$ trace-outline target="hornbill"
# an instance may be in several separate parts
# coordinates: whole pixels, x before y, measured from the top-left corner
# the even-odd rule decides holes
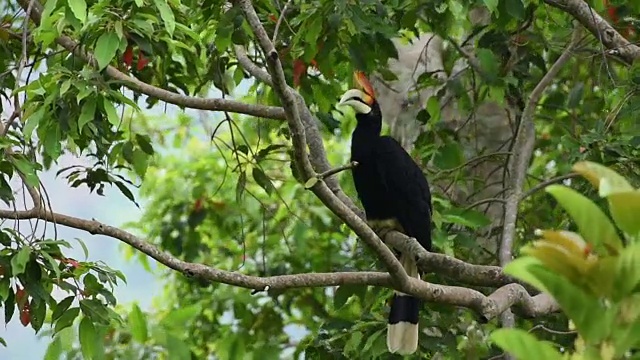
[[[352,134],[351,153],[351,160],[359,163],[351,171],[358,196],[364,208],[368,224],[376,231],[389,230],[396,230],[416,239],[426,249],[431,251],[431,216],[432,212],[431,195],[429,185],[422,171],[412,158],[396,140],[389,136],[381,136],[382,119],[380,107],[375,97],[373,89],[363,72],[357,71],[354,74],[355,83],[361,88],[347,90],[340,100],[339,105],[351,106],[356,113],[357,125]],[[413,354],[417,348],[419,331],[418,326],[420,303],[419,299],[396,291],[392,299],[388,320],[387,345],[390,353]],[[420,278],[415,255],[404,252],[399,254],[399,260],[410,277]]]

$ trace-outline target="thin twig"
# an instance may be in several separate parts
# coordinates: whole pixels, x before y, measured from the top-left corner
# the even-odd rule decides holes
[[[276,44],[277,38],[277,37],[281,24],[285,18],[288,8],[292,2],[292,0],[289,0],[285,5],[282,10],[275,27],[274,32],[272,39],[272,43]]]
[[[577,173],[571,173],[559,176],[539,183],[525,192],[521,194],[519,201],[522,201],[528,197],[550,185],[563,181],[567,179],[575,178],[581,176]]]
[[[329,170],[319,174],[316,176],[319,180],[323,180],[328,177],[343,171],[351,169],[357,166],[359,162],[355,161],[353,161],[349,163]]]

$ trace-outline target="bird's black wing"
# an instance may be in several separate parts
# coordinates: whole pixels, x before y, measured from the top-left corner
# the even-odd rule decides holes
[[[420,244],[428,250],[431,250],[431,216],[432,212],[431,195],[429,185],[422,171],[410,156],[395,139],[385,136],[380,138],[380,142],[376,148],[376,154],[377,172],[390,200],[390,205],[395,215],[405,231],[406,235],[416,238]]]

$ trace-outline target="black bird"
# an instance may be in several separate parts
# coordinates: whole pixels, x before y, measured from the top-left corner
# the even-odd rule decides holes
[[[431,216],[432,212],[431,195],[429,185],[422,171],[412,158],[396,140],[389,136],[381,136],[382,120],[381,112],[372,87],[363,72],[356,71],[353,76],[361,89],[350,89],[342,96],[339,105],[351,106],[356,112],[357,125],[352,134],[351,153],[351,161],[357,161],[358,165],[352,169],[353,178],[358,196],[364,208],[369,225],[376,231],[394,229],[414,238],[426,249],[431,251]],[[392,300],[388,322],[387,345],[390,352],[406,355],[416,352],[418,341],[418,326],[420,303],[419,299],[396,291]],[[399,253],[399,259],[409,276],[420,278],[415,256],[409,253]]]

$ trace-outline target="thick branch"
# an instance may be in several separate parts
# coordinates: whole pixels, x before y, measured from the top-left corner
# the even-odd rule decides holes
[[[581,38],[581,26],[576,24],[570,43],[533,90],[523,111],[518,131],[515,139],[513,148],[519,150],[511,155],[508,167],[510,176],[508,186],[509,190],[506,202],[503,232],[499,258],[502,267],[511,261],[513,244],[514,240],[518,213],[518,206],[521,198],[524,182],[531,157],[533,153],[535,141],[535,133],[534,116],[538,103],[544,92],[564,65],[571,57],[573,52]]]
[[[281,120],[285,118],[284,110],[280,107],[249,104],[235,100],[211,98],[207,99],[183,95],[150,85],[135,78],[127,75],[112,66],[106,66],[105,73],[112,78],[121,81],[130,89],[175,105],[197,109],[215,111],[224,111],[245,114],[260,117]],[[62,35],[56,39],[57,43],[70,52],[95,66],[96,62],[92,54],[86,51],[75,41],[69,37]],[[33,8],[30,14],[30,18],[36,25],[40,24],[43,9],[41,4],[37,1],[33,0]],[[25,10],[29,7],[30,0],[17,0]]]
[[[416,240],[396,231],[391,231],[385,234],[384,240],[387,244],[400,251],[415,254],[418,267],[426,273],[436,273],[463,284],[476,286],[499,287],[514,283],[519,283],[516,279],[505,274],[500,266],[480,265],[470,264],[450,256],[442,254],[430,252],[423,248]],[[535,289],[523,283],[520,283],[531,292],[537,292]]]
[[[544,0],[544,2],[550,5],[570,14],[594,35],[606,48],[610,49],[608,53],[618,56],[631,65],[636,59],[640,59],[640,47],[628,41],[604,19],[588,5],[587,1],[581,0]]]
[[[124,230],[104,224],[94,220],[88,220],[37,209],[33,209],[26,211],[0,210],[0,218],[21,220],[30,219],[39,219],[88,232],[95,235],[105,235],[119,240],[133,247],[168,267],[185,275],[213,282],[262,291],[270,289],[279,290],[308,287],[321,287],[345,285],[369,285],[401,290],[427,301],[464,307],[473,310],[487,320],[494,318],[513,305],[523,316],[534,317],[558,311],[556,303],[544,293],[532,297],[521,285],[513,283],[504,286],[487,296],[476,290],[453,286],[447,286],[429,283],[416,279],[408,279],[408,285],[400,289],[390,274],[379,272],[358,272],[312,273],[263,277],[258,277],[217,269],[201,264],[185,262],[158,248],[152,244]]]

